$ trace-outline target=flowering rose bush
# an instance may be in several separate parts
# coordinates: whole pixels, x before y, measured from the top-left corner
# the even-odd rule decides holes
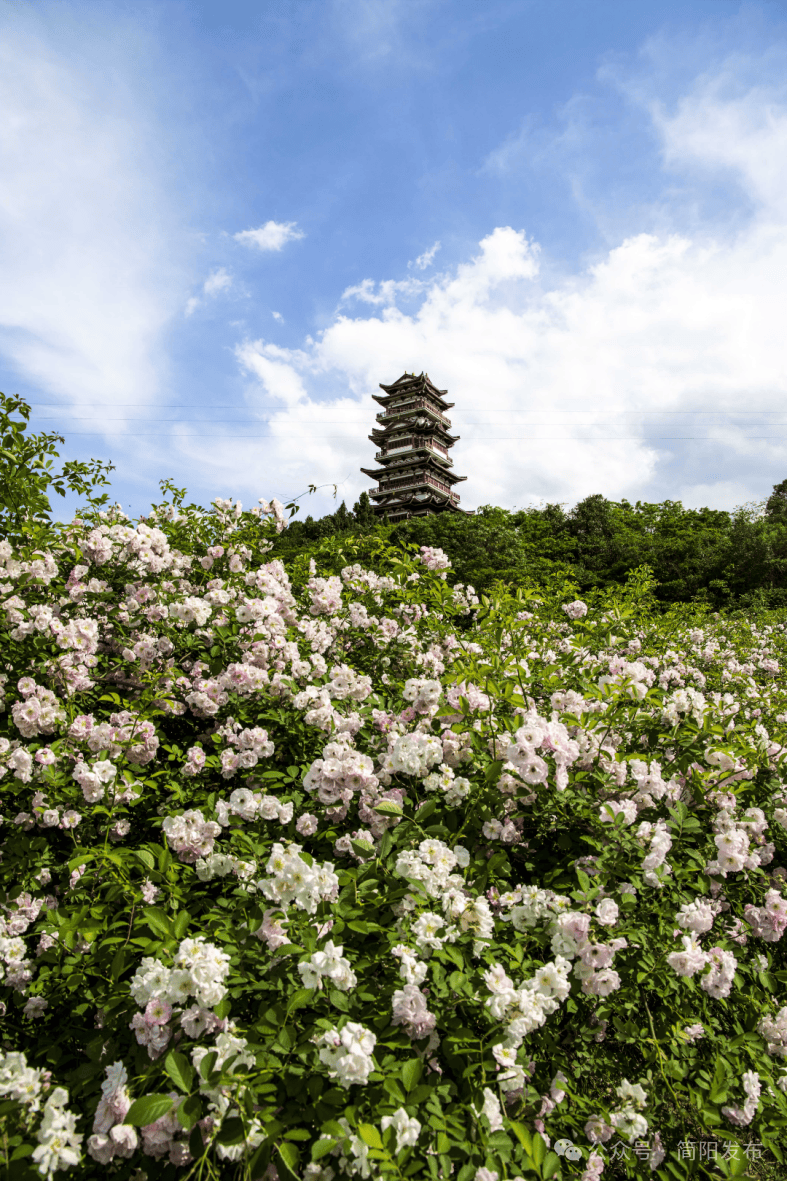
[[[741,1175],[754,1142],[777,1169],[787,1117],[787,869],[787,710],[785,625],[775,617],[711,617],[686,608],[655,615],[642,578],[617,595],[580,602],[573,587],[553,602],[522,594],[480,601],[471,587],[456,585],[441,550],[397,550],[372,537],[364,560],[332,543],[317,562],[271,560],[269,551],[285,519],[275,502],[252,514],[221,500],[206,514],[174,500],[134,524],[117,511],[92,511],[22,547],[0,542],[3,633],[0,730],[0,1002],[0,1146],[13,1176],[278,1178],[324,1181],[373,1176],[474,1179]],[[728,1161],[694,1160],[679,1146],[717,1138],[732,1146]]]

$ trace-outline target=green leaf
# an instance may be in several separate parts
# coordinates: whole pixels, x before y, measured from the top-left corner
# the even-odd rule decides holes
[[[160,908],[156,907],[150,907],[143,911],[144,920],[153,932],[161,937],[166,938],[170,936],[171,930],[171,924],[169,919],[165,912]]]
[[[553,1177],[560,1172],[560,1168],[561,1164],[560,1159],[554,1152],[549,1152],[545,1158],[542,1165],[542,1177],[546,1180]]]
[[[268,1138],[263,1141],[252,1155],[248,1163],[249,1176],[253,1178],[260,1178],[264,1177],[268,1167],[273,1146],[270,1139]],[[195,1156],[193,1149],[190,1149],[192,1156]]]
[[[120,867],[123,867],[124,859],[121,854],[111,850],[103,849],[99,852],[101,857]]]
[[[283,1141],[276,1146],[276,1152],[281,1166],[280,1171],[284,1173],[286,1181],[300,1181],[297,1170],[298,1169],[299,1153],[297,1147],[291,1142],[287,1141]]]
[[[198,1160],[204,1155],[208,1148],[203,1144],[201,1130],[200,1128],[194,1126],[189,1137],[189,1150],[194,1159]]]
[[[171,1050],[167,1055],[164,1061],[164,1065],[166,1072],[178,1088],[187,1094],[192,1090],[194,1079],[194,1069],[186,1057],[180,1053]]]
[[[419,823],[423,823],[428,818],[436,811],[438,804],[437,799],[433,798],[422,805],[416,813],[415,818]]]
[[[110,968],[110,976],[113,981],[117,981],[124,969],[125,965],[125,949],[121,946],[115,953],[112,960]]]
[[[280,1047],[286,1052],[290,1050],[295,1043],[295,1039],[292,1030],[286,1027],[282,1027],[279,1031],[274,1045]]]
[[[748,1161],[742,1149],[738,1147],[731,1159],[728,1163],[730,1176],[745,1176],[747,1169]]]
[[[361,1123],[359,1126],[359,1133],[361,1138],[369,1147],[381,1150],[384,1148],[383,1142],[379,1132],[375,1126],[367,1123]]]
[[[547,1154],[547,1147],[545,1142],[537,1132],[533,1137],[532,1146],[532,1155],[537,1164],[541,1166]]]
[[[404,1064],[402,1068],[402,1079],[405,1087],[408,1092],[413,1090],[420,1080],[423,1070],[423,1062],[419,1059],[411,1059]]]
[[[311,1160],[316,1161],[331,1153],[336,1144],[335,1140],[329,1137],[321,1138],[312,1145],[312,1149]]]
[[[135,854],[139,861],[148,869],[153,870],[156,864],[155,860],[150,852],[146,849],[135,849]]]
[[[296,991],[289,1000],[288,1007],[288,1013],[292,1013],[297,1009],[308,1006],[312,1002],[316,990],[303,988]]]
[[[191,916],[187,911],[183,910],[178,913],[172,928],[174,936],[179,940],[183,939],[191,921]]]
[[[193,1094],[184,1100],[177,1109],[176,1116],[180,1124],[188,1131],[193,1127],[202,1116],[202,1102],[198,1094]]]
[[[231,1117],[223,1120],[218,1134],[216,1138],[218,1143],[225,1145],[238,1145],[245,1142],[245,1134],[243,1122],[239,1117]]]
[[[124,1123],[138,1127],[145,1126],[154,1122],[170,1111],[174,1102],[171,1096],[163,1094],[152,1094],[141,1097],[134,1102],[126,1115]]]
[[[403,812],[402,806],[398,803],[394,801],[384,799],[374,806],[372,810],[383,815],[402,816]]]
[[[199,1075],[204,1081],[208,1081],[218,1057],[217,1051],[211,1051],[201,1059],[199,1066]]]
[[[375,847],[373,843],[364,839],[352,839],[351,844],[354,851],[361,857],[368,857],[369,854],[374,853]]]
[[[400,1084],[396,1079],[390,1078],[385,1078],[383,1082],[383,1087],[398,1104],[403,1105],[405,1101],[405,1095]]]

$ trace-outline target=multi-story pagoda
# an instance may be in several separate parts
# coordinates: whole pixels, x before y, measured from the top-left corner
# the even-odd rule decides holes
[[[391,385],[380,384],[384,396],[373,395],[374,400],[384,409],[375,416],[381,428],[373,430],[369,438],[378,448],[375,458],[381,466],[376,469],[361,469],[367,476],[378,480],[378,488],[369,493],[376,514],[394,521],[446,511],[459,511],[459,497],[452,487],[466,478],[453,475],[449,450],[460,437],[449,434],[451,423],[444,412],[455,404],[445,401],[446,391],[439,391],[424,372],[417,376],[406,373]]]

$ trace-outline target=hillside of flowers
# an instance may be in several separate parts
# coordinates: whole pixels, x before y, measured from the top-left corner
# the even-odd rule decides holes
[[[98,508],[30,540],[0,542],[0,814],[0,1159],[9,1177],[340,1181],[344,1178],[504,1179],[783,1176],[787,1119],[787,786],[787,635],[777,616],[718,616],[692,608],[657,612],[644,576],[586,601],[520,592],[489,599],[458,583],[442,550],[369,541],[361,560],[328,546],[323,559],[270,560],[270,547],[286,520],[276,501],[251,511],[222,500],[205,513],[174,500],[137,521]]]

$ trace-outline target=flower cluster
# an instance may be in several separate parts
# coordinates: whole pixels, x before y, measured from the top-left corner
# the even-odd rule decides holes
[[[217,1005],[226,995],[225,981],[229,972],[229,955],[205,940],[204,936],[182,940],[170,968],[156,958],[144,957],[129,985],[130,996],[143,1008],[143,1012],[135,1014],[130,1025],[139,1044],[146,1047],[151,1058],[159,1057],[169,1042],[173,1032],[170,1022],[176,1012],[180,1013],[180,1023],[185,1028],[195,1020],[212,1022],[209,1012],[203,1019],[201,1011]],[[193,1008],[183,1012],[182,1007],[194,996],[198,1012],[195,1017]]]
[[[40,1175],[50,1179],[55,1172],[68,1170],[80,1162],[80,1146],[84,1135],[76,1131],[76,1116],[67,1109],[68,1093],[62,1086],[51,1089],[49,1072],[36,1069],[28,1065],[25,1054],[15,1051],[5,1052],[0,1049],[0,1098],[18,1102],[31,1115],[41,1115],[35,1133],[36,1145],[31,1154]]]
[[[719,946],[713,947],[706,952],[700,945],[695,935],[683,935],[681,939],[683,946],[683,951],[671,953],[667,958],[667,962],[679,976],[690,977],[703,972],[699,982],[703,989],[716,999],[729,997],[734,979],[737,963],[735,955]]]
[[[348,991],[356,986],[357,978],[348,960],[343,957],[343,947],[328,940],[322,949],[316,952],[307,960],[299,962],[298,969],[305,987],[311,989],[323,989],[323,978],[329,980],[332,985],[341,991]]]
[[[79,1157],[79,1134],[42,1062],[57,1063],[84,1112],[90,1168],[219,1171],[284,1165],[311,1181],[371,1176],[386,1154],[409,1176],[466,1171],[480,1180],[537,1173],[547,1147],[576,1139],[577,1176],[597,1181],[616,1134],[656,1171],[723,1060],[728,1094],[744,1093],[718,1117],[767,1143],[776,1142],[787,1080],[787,1011],[771,1001],[785,967],[787,828],[787,626],[775,615],[711,616],[695,604],[660,616],[626,591],[499,594],[482,612],[473,588],[455,585],[444,553],[374,548],[374,571],[321,548],[324,559],[269,560],[285,515],[274,502],[253,515],[222,499],[206,513],[169,504],[134,525],[117,510],[91,511],[54,535],[49,554],[0,546],[0,604],[9,637],[0,690],[5,709],[0,737],[0,1004],[11,1013],[0,1077],[10,1128],[45,1175]],[[633,1084],[638,1011],[651,1013],[662,1067]],[[133,1095],[141,1103],[150,1123],[126,1124]],[[568,1104],[569,1079],[578,1062],[588,1067]]]
[[[87,1147],[89,1155],[102,1164],[108,1164],[115,1158],[131,1158],[138,1145],[138,1137],[134,1128],[123,1122],[131,1106],[131,1100],[127,1089],[128,1077],[124,1064],[119,1061],[106,1068],[106,1077],[101,1086],[101,1095],[93,1121],[93,1134],[88,1138]]]
[[[178,854],[179,859],[185,863],[194,863],[207,857],[212,853],[215,841],[221,831],[221,825],[215,821],[206,820],[200,809],[189,809],[181,815],[165,817],[162,828],[171,849]]]
[[[722,1108],[722,1114],[732,1123],[739,1126],[744,1126],[751,1123],[756,1112],[762,1089],[759,1076],[756,1071],[745,1071],[742,1077],[742,1085],[746,1098],[742,1106],[727,1106]]]
[[[319,1060],[327,1069],[329,1077],[335,1079],[342,1087],[349,1087],[354,1084],[365,1085],[374,1069],[373,1054],[377,1038],[371,1031],[359,1023],[349,1022],[340,1030],[334,1027],[325,1031],[317,1041],[319,1048]]]
[[[298,844],[292,843],[285,846],[276,842],[273,846],[266,869],[269,876],[259,883],[266,898],[284,908],[291,904],[309,914],[315,914],[318,906],[322,901],[336,898],[338,891],[338,879],[330,862],[321,865],[314,863]]]

